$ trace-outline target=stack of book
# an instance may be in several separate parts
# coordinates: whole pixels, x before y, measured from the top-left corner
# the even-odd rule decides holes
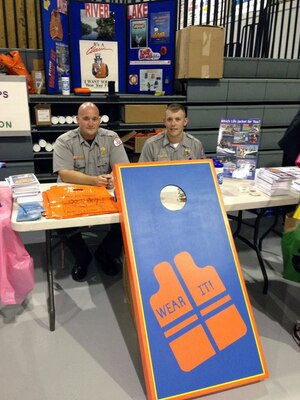
[[[292,183],[299,177],[300,171],[299,167],[279,167],[277,168],[260,168],[257,172],[255,178],[255,186],[261,191],[269,196],[287,195],[292,187]]]
[[[291,187],[297,191],[300,192],[300,179],[297,179],[293,181]]]
[[[18,204],[21,204],[35,202],[42,202],[42,195],[40,189],[40,184],[38,180],[35,175],[36,174],[30,173],[25,174],[12,175],[5,179],[8,184],[12,190],[12,194],[13,198],[17,200]]]

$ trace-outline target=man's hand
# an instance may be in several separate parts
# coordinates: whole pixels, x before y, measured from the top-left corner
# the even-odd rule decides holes
[[[114,180],[112,174],[103,174],[105,175],[100,175],[96,178],[98,178],[99,186],[104,186],[108,189],[113,189],[114,187]]]

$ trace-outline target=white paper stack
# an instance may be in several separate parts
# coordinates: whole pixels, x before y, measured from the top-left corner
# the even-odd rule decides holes
[[[261,168],[257,171],[255,179],[255,186],[261,191],[269,196],[287,195],[291,188],[293,182],[296,178],[297,174],[299,174],[300,170],[298,167],[281,167],[276,168]]]
[[[300,192],[300,179],[297,179],[292,182],[292,186],[291,187],[297,191]]]
[[[20,204],[31,202],[42,202],[42,195],[40,189],[40,184],[34,173],[31,173],[26,174],[12,175],[5,179],[8,184],[12,190],[12,197],[18,200],[16,201]]]

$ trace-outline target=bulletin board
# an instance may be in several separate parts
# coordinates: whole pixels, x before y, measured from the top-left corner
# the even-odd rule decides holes
[[[173,88],[175,61],[175,44],[176,22],[176,6],[177,2],[173,0],[167,1],[160,1],[140,3],[127,5],[127,50],[128,60],[127,91],[130,93],[148,93],[163,92],[166,94],[172,94]]]
[[[167,399],[188,399],[262,380],[268,376],[266,365],[246,288],[212,160],[190,160],[190,161],[120,164],[115,167],[117,197],[121,214],[121,223],[135,319],[142,360],[148,400]],[[175,210],[169,207],[169,192],[164,193],[170,185],[179,189],[178,201],[184,206]]]
[[[41,19],[42,25],[43,47],[45,71],[45,80],[46,92],[49,94],[59,94],[62,90],[61,78],[62,74],[70,72],[69,45],[68,5],[68,0],[49,1],[41,0]]]
[[[126,56],[125,47],[125,7],[123,4],[107,3],[92,3],[85,1],[75,1],[70,0],[69,8],[70,12],[70,38],[71,60],[72,69],[71,74],[73,87],[79,87],[88,88],[93,92],[108,92],[108,82],[113,80],[116,92],[125,92],[126,88],[125,81]]]

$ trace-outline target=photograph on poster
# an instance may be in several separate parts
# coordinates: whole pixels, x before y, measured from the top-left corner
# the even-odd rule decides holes
[[[84,40],[79,40],[80,57],[81,79],[81,86],[89,89],[92,91],[108,91],[108,81],[115,81],[115,90],[118,91],[118,42],[99,42]]]
[[[150,30],[151,34],[150,38],[150,42],[154,44],[155,43],[169,43],[170,39],[170,13],[171,12],[167,11],[165,12],[161,12],[151,13]]]
[[[134,19],[130,21],[130,48],[137,48],[146,47],[148,43],[148,20],[146,19]]]
[[[68,15],[68,0],[57,0],[57,10],[61,13],[67,15]]]
[[[228,177],[244,179],[255,179],[255,171],[257,162],[260,133],[261,120],[257,119],[222,119],[219,129],[219,133],[217,145],[217,157],[224,165],[224,177]]]
[[[115,12],[109,12],[109,17],[102,18],[98,18],[93,16],[87,16],[85,9],[80,10],[81,34],[81,39],[100,40],[115,40],[116,35],[115,34]]]
[[[143,91],[161,91],[162,89],[162,69],[143,69],[141,70],[140,71],[140,90]]]
[[[61,91],[61,77],[63,73],[69,73],[70,71],[69,49],[69,46],[63,43],[56,43],[56,59],[57,65],[58,81],[59,91]]]

